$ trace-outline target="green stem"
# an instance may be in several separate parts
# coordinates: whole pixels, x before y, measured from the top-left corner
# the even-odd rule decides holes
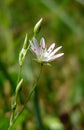
[[[22,67],[21,65],[19,68],[18,78],[17,83],[18,84],[21,77],[21,73]]]
[[[34,105],[36,117],[37,127],[38,130],[41,130],[43,127],[41,116],[39,103],[38,96],[38,91],[37,84],[40,77],[40,76],[42,69],[42,63],[41,65],[41,69],[38,77],[36,82],[36,86],[34,90]]]
[[[34,106],[35,110],[36,118],[37,129],[40,130],[44,127],[43,126],[41,116],[39,103],[38,96],[38,89],[36,85],[35,89],[34,98]]]

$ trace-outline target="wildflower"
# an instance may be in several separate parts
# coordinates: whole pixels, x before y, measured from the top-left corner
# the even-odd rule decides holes
[[[64,53],[55,54],[59,51],[57,50],[59,50],[63,47],[62,46],[58,47],[59,48],[54,49],[55,47],[55,43],[52,43],[50,47],[47,49],[45,46],[45,42],[44,38],[41,38],[40,42],[40,46],[38,43],[36,38],[34,36],[32,42],[30,39],[30,47],[31,49],[35,54],[37,58],[37,61],[41,63],[44,62],[50,62],[64,55]]]

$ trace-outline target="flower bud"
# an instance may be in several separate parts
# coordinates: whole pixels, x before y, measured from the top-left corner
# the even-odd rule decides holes
[[[22,66],[26,53],[26,51],[23,47],[19,54],[19,65]]]
[[[30,46],[29,44],[28,46],[27,39],[27,34],[26,34],[23,46],[19,54],[19,65],[22,66],[26,55],[28,50]]]
[[[34,28],[34,35],[35,35],[39,32],[41,25],[43,19],[41,18],[36,24]]]

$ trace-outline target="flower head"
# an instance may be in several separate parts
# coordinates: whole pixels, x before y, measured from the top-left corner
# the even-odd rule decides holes
[[[37,58],[37,61],[40,62],[50,62],[64,55],[64,53],[55,54],[59,51],[57,50],[59,50],[63,47],[62,46],[58,47],[55,49],[54,50],[55,46],[55,43],[52,43],[50,47],[47,49],[45,46],[45,40],[46,39],[42,38],[41,37],[40,44],[38,44],[37,40],[34,36],[32,42],[30,39],[30,47],[31,49],[35,54]]]

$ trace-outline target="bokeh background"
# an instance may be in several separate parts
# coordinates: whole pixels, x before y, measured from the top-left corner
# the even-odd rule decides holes
[[[40,108],[41,119],[45,130],[84,130],[84,1],[82,0],[17,0],[0,0],[0,130],[7,130],[11,112],[11,101],[15,91],[17,81],[18,73],[18,56],[23,44],[24,38],[27,32],[30,39],[33,35],[33,30],[34,26],[38,20],[43,17],[42,28],[37,36],[38,42],[42,36],[45,38],[48,47],[52,42],[56,42],[56,47],[62,45],[63,47],[60,52],[64,52],[64,56],[51,63],[51,67],[49,66],[44,66],[38,85],[38,97]],[[39,65],[33,59],[32,53],[28,52],[22,70],[22,76],[24,79],[23,87],[20,93],[20,100],[23,105],[25,98],[28,93],[28,91],[35,79],[38,74],[39,70]],[[17,130],[42,130],[38,126],[39,121],[36,121],[36,116],[35,112],[34,99],[33,94],[27,107],[18,119],[12,129]]]

